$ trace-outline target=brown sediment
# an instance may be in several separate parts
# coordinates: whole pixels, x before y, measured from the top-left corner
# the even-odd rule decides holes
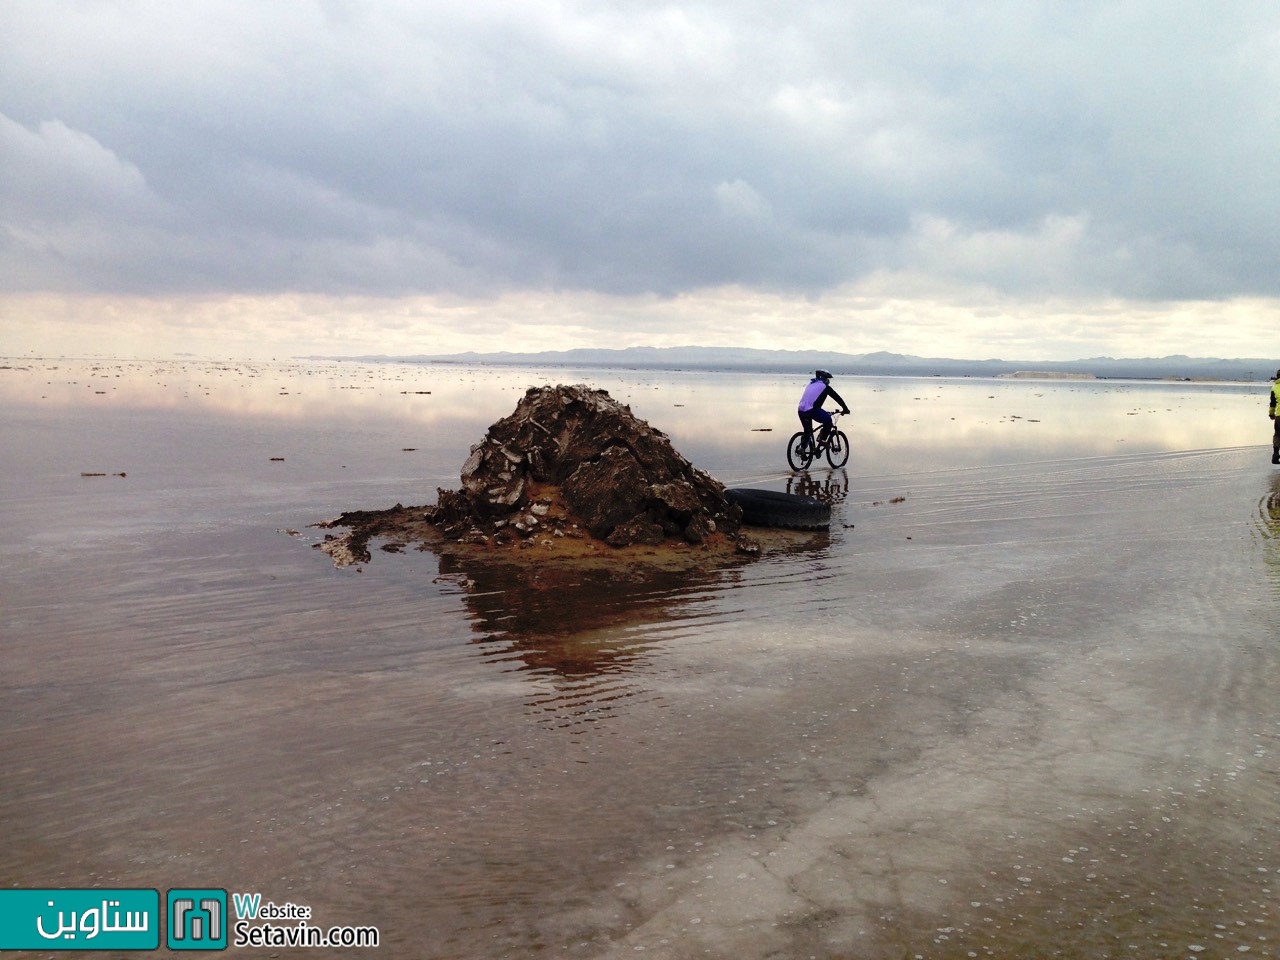
[[[539,487],[532,505],[541,509],[525,514],[520,520],[496,523],[488,533],[477,525],[461,536],[450,537],[441,526],[436,505],[406,506],[399,504],[387,509],[351,511],[313,526],[322,529],[346,528],[343,534],[327,534],[316,546],[340,567],[369,562],[375,549],[392,554],[415,548],[474,561],[568,563],[580,566],[628,564],[674,570],[714,559],[747,558],[793,545],[798,537],[793,531],[756,530],[750,535],[712,531],[698,545],[667,537],[655,543],[633,543],[617,546],[591,535],[574,516],[555,487]]]
[[[616,569],[619,564],[660,569],[681,569],[712,560],[750,559],[763,554],[794,551],[796,547],[827,539],[827,530],[805,532],[764,528],[752,530],[752,535],[713,533],[697,546],[671,539],[655,544],[635,544],[619,547],[593,537],[566,514],[562,503],[543,518],[540,531],[527,536],[490,536],[449,539],[434,518],[434,505],[406,506],[398,504],[385,510],[353,511],[312,526],[322,529],[345,528],[345,534],[328,534],[314,547],[326,553],[340,567],[371,561],[373,549],[396,554],[410,549],[428,550],[464,561],[572,565],[576,567],[606,566]]]
[[[493,424],[462,466],[460,490],[439,490],[436,504],[349,512],[315,526],[348,529],[316,545],[341,566],[370,561],[370,542],[382,539],[381,550],[396,553],[411,545],[477,558],[503,556],[582,563],[606,558],[613,563],[623,559],[650,566],[677,567],[716,558],[755,556],[760,543],[739,533],[743,511],[725,498],[724,486],[676,452],[666,437],[602,391],[582,385],[530,388],[511,415]]]

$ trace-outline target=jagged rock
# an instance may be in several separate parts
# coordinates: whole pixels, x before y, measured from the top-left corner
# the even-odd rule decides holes
[[[539,519],[557,515],[554,505],[592,536],[613,545],[656,544],[669,537],[697,545],[717,531],[732,538],[741,524],[741,511],[725,499],[723,486],[675,451],[666,435],[638,418],[604,391],[581,385],[529,389],[512,414],[493,424],[463,463],[460,491],[441,491],[429,518],[451,539],[475,528],[491,534],[509,520],[520,535],[528,537],[542,528]]]
[[[610,446],[596,460],[583,461],[563,483],[562,492],[566,503],[592,535],[601,539],[607,539],[615,528],[643,513],[644,497],[650,485],[645,480],[643,467],[632,453],[624,447]]]
[[[462,465],[460,490],[439,490],[436,505],[350,512],[316,526],[350,528],[344,536],[328,536],[318,546],[340,566],[369,561],[369,540],[389,537],[400,550],[410,543],[422,545],[444,541],[482,553],[507,549],[583,558],[598,557],[597,547],[646,547],[648,556],[665,543],[677,548],[657,554],[693,558],[689,545],[730,554],[757,555],[760,546],[739,533],[743,508],[726,498],[724,487],[676,452],[667,438],[605,392],[582,385],[530,388],[511,415],[493,424]]]

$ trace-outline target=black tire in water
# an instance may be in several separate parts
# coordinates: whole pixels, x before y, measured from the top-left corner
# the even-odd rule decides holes
[[[725,498],[743,508],[743,523],[753,526],[808,530],[828,529],[831,521],[831,506],[813,498],[778,491],[747,488],[730,488],[725,491]]]
[[[850,454],[850,449],[847,435],[842,431],[837,430],[831,439],[827,449],[826,456],[831,467],[836,468],[844,466],[848,461]]]
[[[812,446],[804,443],[804,431],[799,431],[792,435],[787,445],[787,460],[792,469],[798,471],[807,469],[812,462],[813,458]]]

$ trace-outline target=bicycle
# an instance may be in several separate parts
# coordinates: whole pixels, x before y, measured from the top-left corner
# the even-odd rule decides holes
[[[850,453],[849,441],[846,434],[835,427],[841,413],[833,413],[831,426],[819,426],[810,441],[802,429],[791,436],[787,446],[787,460],[792,469],[798,471],[807,470],[814,460],[824,455],[832,468],[843,467],[848,461]]]

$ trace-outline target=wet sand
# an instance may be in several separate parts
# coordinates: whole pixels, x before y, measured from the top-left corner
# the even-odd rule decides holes
[[[8,360],[0,384],[10,414],[0,436],[12,462],[0,510],[10,536],[2,547],[0,881],[10,886],[213,886],[311,906],[318,923],[378,925],[383,957],[662,957],[1277,956],[1280,852],[1280,473],[1236,425],[1263,421],[1250,391],[1185,386],[859,381],[842,392],[855,408],[851,465],[811,476],[843,497],[831,535],[778,545],[749,565],[641,576],[595,571],[554,585],[414,549],[336,571],[307,525],[347,509],[416,501],[455,480],[467,447],[531,384],[586,374],[350,367],[61,364]],[[590,374],[724,483],[781,488],[791,386],[782,378],[603,372]]]

